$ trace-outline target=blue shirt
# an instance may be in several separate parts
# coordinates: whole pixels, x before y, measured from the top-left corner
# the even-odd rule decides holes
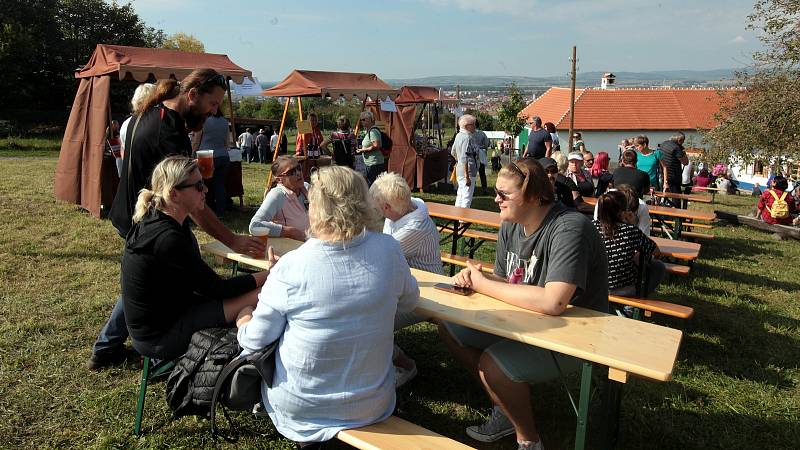
[[[415,307],[419,297],[418,286],[395,239],[382,233],[366,232],[351,241],[334,243],[311,239],[296,250],[285,254],[273,268],[259,296],[259,302],[251,320],[238,330],[238,339],[244,354],[253,353],[280,338],[272,389],[262,385],[262,396],[266,410],[278,431],[287,438],[300,442],[316,442],[330,440],[342,429],[356,428],[384,420],[392,414],[395,404],[395,383],[392,363],[394,319],[396,312],[409,312]]]

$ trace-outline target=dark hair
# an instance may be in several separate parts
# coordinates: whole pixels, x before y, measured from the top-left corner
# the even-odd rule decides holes
[[[554,133],[556,132],[556,128],[554,124],[551,122],[547,122],[544,124],[544,128],[550,133]]]
[[[647,146],[649,144],[649,140],[647,136],[645,135],[640,135],[635,138],[635,141],[636,145],[643,145]]]
[[[552,184],[547,176],[546,172],[542,165],[537,161],[531,158],[526,158],[515,163],[512,161],[501,169],[498,175],[518,179],[524,200],[530,202],[538,198],[542,205],[548,205],[554,202],[555,196]]]
[[[281,169],[285,167],[289,163],[293,163],[297,164],[297,161],[294,156],[286,155],[279,155],[272,164],[270,169],[272,177],[272,180],[270,184],[270,189],[274,188],[277,185],[278,179],[277,179],[281,172]]]
[[[180,82],[173,78],[164,79],[157,82],[153,91],[148,98],[144,101],[142,111],[146,111],[163,101],[171,99],[188,92],[194,88],[198,93],[203,94],[211,93],[217,87],[226,90],[227,84],[225,77],[214,70],[210,68],[201,68],[194,70]]]
[[[779,190],[784,191],[788,189],[788,181],[784,176],[780,175],[776,175],[773,179],[773,188]]]
[[[629,149],[624,151],[622,159],[623,163],[627,165],[633,165],[635,166],[638,160],[638,157],[636,152],[632,150]]]
[[[620,192],[625,196],[627,203],[626,210],[630,212],[637,213],[639,208],[639,201],[638,192],[632,186],[628,185],[621,185],[616,189]]]
[[[599,197],[597,202],[598,208],[598,219],[601,225],[602,233],[606,239],[613,239],[615,230],[618,224],[623,222],[622,215],[627,210],[628,204],[625,194],[619,191],[608,191]]]

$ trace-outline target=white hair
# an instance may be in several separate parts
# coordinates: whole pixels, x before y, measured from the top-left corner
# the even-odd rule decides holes
[[[155,89],[156,85],[151,83],[143,83],[138,86],[135,90],[131,100],[131,110],[133,115],[138,115],[142,113],[142,110],[147,100]]]
[[[368,191],[374,203],[380,208],[380,203],[387,202],[395,212],[406,214],[411,208],[411,191],[405,179],[398,174],[393,172],[385,172],[378,176]]]
[[[458,123],[460,129],[464,129],[467,125],[475,124],[476,122],[476,118],[472,115],[468,114],[464,114],[459,118]]]

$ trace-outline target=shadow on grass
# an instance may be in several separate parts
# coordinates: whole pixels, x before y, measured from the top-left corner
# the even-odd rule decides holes
[[[775,254],[775,249],[768,249],[764,248],[765,242],[760,240],[732,238],[717,235],[714,240],[706,243],[702,243],[701,258],[709,260],[729,260],[733,257],[754,257],[768,255],[778,257],[783,256]]]

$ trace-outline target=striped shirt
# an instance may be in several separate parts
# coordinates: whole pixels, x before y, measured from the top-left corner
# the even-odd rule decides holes
[[[649,258],[656,247],[655,243],[635,226],[625,223],[617,223],[613,238],[609,239],[604,234],[599,220],[594,220],[593,223],[597,229],[605,245],[608,261],[608,286],[609,290],[636,285],[638,270],[633,258],[637,251],[642,251],[641,257]]]
[[[429,216],[427,208],[423,200],[411,197],[411,201],[417,208],[396,221],[385,219],[383,232],[392,236],[398,241],[410,267],[434,273],[443,274],[439,245],[439,234],[435,224]]]

